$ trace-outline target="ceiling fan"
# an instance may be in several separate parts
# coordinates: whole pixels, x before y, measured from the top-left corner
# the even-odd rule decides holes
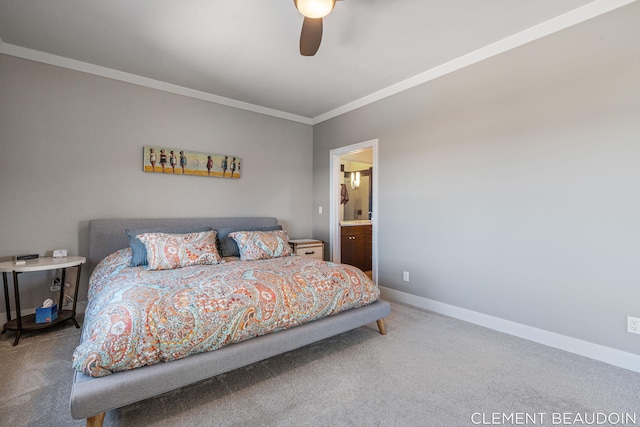
[[[304,17],[300,40],[300,53],[304,56],[313,56],[318,50],[322,39],[323,27],[323,22],[322,18],[328,15],[333,9],[337,0],[294,0],[295,6]]]

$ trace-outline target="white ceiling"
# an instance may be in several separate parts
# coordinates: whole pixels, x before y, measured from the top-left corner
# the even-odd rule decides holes
[[[324,37],[319,51],[313,58],[299,55],[298,45],[302,19],[291,0],[54,0],[0,0],[0,52],[71,68],[311,124],[316,123],[452,71],[632,2],[625,0],[342,0],[324,21]]]

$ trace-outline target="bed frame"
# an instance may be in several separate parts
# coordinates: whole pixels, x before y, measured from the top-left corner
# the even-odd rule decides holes
[[[198,354],[167,363],[159,363],[98,378],[93,378],[76,371],[74,377],[70,399],[71,416],[75,419],[87,419],[87,427],[102,427],[106,411],[144,400],[223,373],[231,371],[365,325],[376,321],[381,334],[386,334],[383,318],[390,314],[390,303],[380,300],[370,305],[350,310],[292,328],[223,347],[215,351]],[[215,229],[231,227],[257,227],[278,225],[275,217],[237,217],[232,218],[118,219],[98,219],[89,221],[89,272],[93,271],[98,262],[111,253],[128,246],[128,238],[124,230],[142,228],[184,226],[204,227],[209,226]]]

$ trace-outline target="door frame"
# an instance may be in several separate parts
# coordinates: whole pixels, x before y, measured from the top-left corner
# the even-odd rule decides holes
[[[345,155],[354,153],[368,149],[372,149],[373,177],[371,181],[372,201],[372,272],[373,280],[377,285],[378,281],[378,251],[377,247],[378,237],[379,209],[378,204],[379,199],[378,194],[378,177],[380,174],[378,168],[378,139],[374,139],[330,150],[330,259],[335,262],[339,262],[341,253],[340,248],[341,243],[339,220],[339,210],[341,206],[339,202],[340,194],[341,173],[340,166],[340,158]]]

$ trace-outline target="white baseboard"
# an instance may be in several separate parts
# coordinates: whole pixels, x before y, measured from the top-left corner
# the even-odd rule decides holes
[[[87,305],[87,301],[79,301],[76,305],[76,313],[84,313]],[[35,308],[31,308],[23,309],[21,307],[21,313],[23,316],[35,313]],[[6,313],[0,313],[0,325],[7,323],[7,318]],[[18,316],[15,311],[11,311],[11,318],[14,319]],[[70,310],[72,308],[69,306],[61,308],[65,310],[68,309]]]
[[[380,286],[381,294],[384,299],[399,302],[472,323],[511,335],[593,359],[636,372],[640,372],[640,355],[633,354],[533,327],[466,309],[418,296]],[[86,301],[78,301],[76,308],[77,313],[84,313],[87,303]],[[6,313],[0,313],[0,324],[4,324],[6,320]],[[35,308],[21,311],[23,315],[35,313]],[[12,313],[12,318],[15,318],[15,313]]]
[[[544,330],[488,315],[411,294],[380,286],[382,297],[388,300],[399,302],[472,323],[511,335],[576,354],[636,372],[640,372],[640,355],[633,354]]]

